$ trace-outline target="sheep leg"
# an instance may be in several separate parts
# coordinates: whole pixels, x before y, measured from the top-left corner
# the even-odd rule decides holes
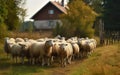
[[[28,59],[28,62],[26,63],[30,64],[31,61],[29,57]]]
[[[51,56],[50,60],[50,64],[53,64],[51,63],[55,60],[53,60],[53,56]]]
[[[62,57],[60,63],[61,61],[61,67],[63,67],[63,59]]]
[[[63,63],[63,67],[67,66],[66,65],[66,58],[64,58]]]
[[[80,57],[80,55],[81,54],[77,53],[77,59],[81,58]]]
[[[51,65],[50,64],[50,58],[48,56],[47,61],[47,66]]]
[[[16,59],[15,58],[16,62],[17,64],[17,56],[15,57]]]
[[[35,58],[32,58],[32,63],[34,66],[35,62]]]
[[[61,67],[65,67],[66,65],[66,58],[61,58]]]
[[[14,57],[12,54],[12,61],[15,62]]]
[[[75,60],[75,55],[73,53],[73,58],[71,59]]]
[[[32,60],[34,60],[34,64],[36,64],[36,60],[37,62],[36,57]]]
[[[22,64],[24,64],[24,57],[21,58]]]
[[[42,60],[42,66],[44,66],[45,62],[43,61],[45,61],[43,57]]]
[[[8,52],[7,54],[7,60],[8,58]]]
[[[31,65],[32,63],[32,59],[31,57],[29,62],[30,62]]]
[[[72,55],[70,56],[69,56],[68,60],[68,64],[71,64]]]
[[[81,60],[82,56],[82,52],[79,53],[79,57]]]
[[[32,56],[31,59],[30,63],[33,65],[34,65],[34,58]]]

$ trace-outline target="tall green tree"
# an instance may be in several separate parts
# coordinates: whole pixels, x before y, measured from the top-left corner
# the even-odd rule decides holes
[[[103,12],[103,8],[104,0],[82,0],[91,7],[92,7],[93,10],[97,13],[98,13],[98,14]],[[69,3],[73,3],[71,2],[75,1],[77,0],[69,0]]]
[[[0,0],[0,39],[4,37],[5,36],[6,36],[7,27],[6,26],[4,22],[7,17],[7,10],[6,5],[4,0]],[[3,32],[4,32],[4,33],[3,34]]]
[[[26,0],[0,0],[0,39],[6,36],[6,34],[8,29],[11,30],[16,30],[18,27],[19,26],[21,13],[25,13],[23,14],[27,13],[24,11],[25,9],[21,7],[23,6],[25,2],[24,1]],[[21,10],[22,8],[22,12]]]
[[[85,2],[90,5],[95,12],[99,14],[102,14],[103,12],[103,4],[104,4],[103,0],[82,0]]]
[[[25,10],[26,9],[22,8],[23,3],[24,5],[25,0],[8,0],[7,2],[6,0],[7,10],[8,11],[7,18],[5,20],[6,25],[7,25],[9,30],[17,30],[20,24],[20,16],[22,16],[21,13],[25,13],[24,9]]]
[[[87,4],[98,14],[100,15],[98,17],[97,15],[96,21],[94,23],[95,34],[96,36],[100,36],[101,27],[102,25],[101,24],[103,23],[100,23],[102,19],[103,15],[104,7],[104,0],[82,0]]]
[[[92,37],[94,34],[94,30],[92,28],[94,22],[97,15],[92,9],[81,0],[76,0],[74,1],[69,4],[69,8],[67,12],[67,14],[63,14],[61,17],[62,22],[63,24],[61,28],[62,32],[60,33],[57,34],[62,34],[64,36],[71,37],[71,36],[86,37]]]
[[[104,19],[105,25],[104,23],[105,29],[105,30],[109,30],[112,31],[110,30],[115,31],[120,31],[120,16],[119,18],[120,14],[120,0],[103,0],[105,1],[104,4],[105,2],[104,7],[105,8],[104,15]]]
[[[4,23],[4,21],[7,17],[7,10],[5,2],[6,3],[4,0],[0,0],[0,24],[3,23]]]

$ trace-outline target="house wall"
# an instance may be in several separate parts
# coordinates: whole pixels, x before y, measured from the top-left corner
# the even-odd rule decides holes
[[[37,20],[39,21],[34,21],[34,26],[36,30],[47,29],[52,29],[56,27],[57,23],[59,23],[61,25],[62,24],[60,20],[41,20],[43,21]]]
[[[36,21],[36,20],[56,20],[56,19],[59,19],[59,14],[63,14],[63,12],[60,11],[58,8],[53,5],[51,3],[48,3],[45,7],[42,8],[41,10],[37,12],[37,14],[33,18]],[[48,13],[49,10],[54,10],[54,14],[50,14]],[[39,13],[38,13],[39,12]]]

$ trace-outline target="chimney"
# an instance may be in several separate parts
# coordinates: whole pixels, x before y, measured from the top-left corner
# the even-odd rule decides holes
[[[64,0],[61,1],[61,6],[65,7],[64,6]]]

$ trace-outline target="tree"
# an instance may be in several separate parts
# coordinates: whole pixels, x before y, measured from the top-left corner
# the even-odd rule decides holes
[[[101,14],[103,11],[103,7],[104,1],[102,0],[82,0],[91,7],[92,7],[92,8],[96,13]]]
[[[97,13],[98,13],[98,14],[103,12],[103,6],[104,0],[82,0],[87,4]],[[75,1],[77,0],[69,0],[69,3],[73,3],[71,2]]]
[[[20,16],[23,16],[23,14],[21,15],[21,13],[23,13],[25,14],[25,11],[24,10],[26,9],[22,8],[22,6],[25,2],[25,0],[8,0],[10,1],[6,1],[7,11],[8,11],[7,18],[5,20],[6,25],[7,25],[9,30],[14,30],[18,29],[18,28],[20,24],[20,20],[21,22],[20,17]]]
[[[103,16],[104,6],[104,0],[82,0],[87,4],[98,14],[100,15],[98,16],[97,17],[94,23],[94,26],[93,26],[95,30],[95,34],[96,36],[100,36],[101,37],[100,33],[101,35],[101,28],[103,28],[103,27],[100,22],[101,22]],[[103,22],[103,21],[102,20],[102,22]]]
[[[104,4],[105,2],[104,7],[105,8],[104,15],[104,20],[105,24],[104,27],[105,25],[105,30],[116,31],[120,31],[120,16],[119,18],[120,14],[120,6],[119,2],[120,4],[120,0],[105,0]]]
[[[4,22],[4,21],[7,17],[7,10],[6,5],[4,0],[0,0],[0,39],[4,37],[6,34],[7,27],[6,26]],[[4,33],[3,34],[3,32],[4,32]]]
[[[63,33],[62,35],[69,37],[73,36],[84,37],[92,37],[94,34],[94,30],[92,28],[94,22],[97,15],[92,9],[81,0],[76,0],[74,1],[69,4],[69,9],[67,10],[67,14],[63,14],[61,17],[62,22],[63,24],[61,28],[62,28]]]
[[[4,23],[4,21],[7,17],[7,10],[6,5],[4,0],[0,0],[0,24],[3,23]]]

